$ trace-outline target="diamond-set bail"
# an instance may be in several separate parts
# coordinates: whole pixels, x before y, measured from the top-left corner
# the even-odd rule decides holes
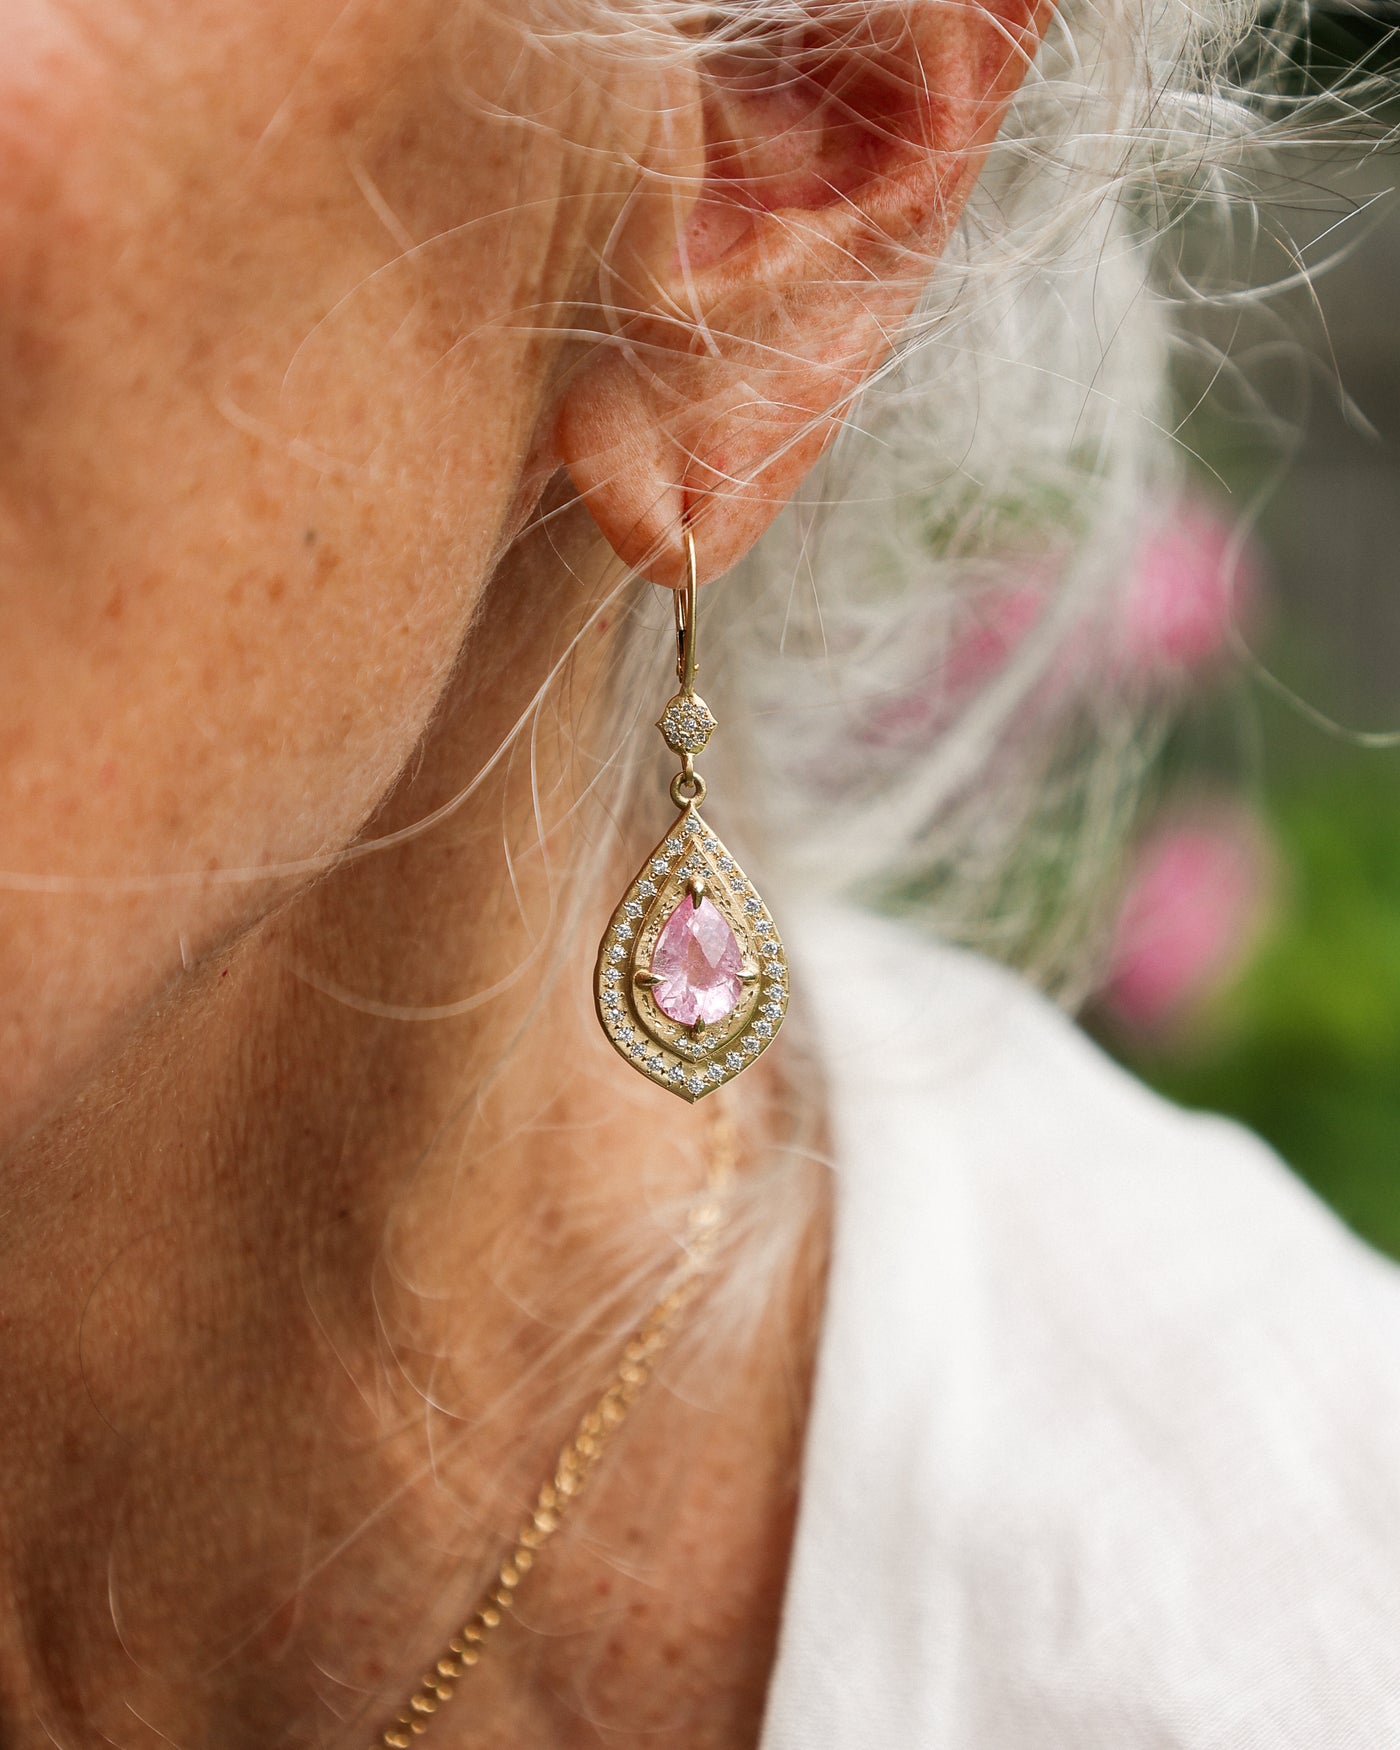
[[[693,764],[717,726],[713,712],[695,690],[696,565],[693,535],[683,528],[688,580],[676,600],[678,692],[666,704],[656,727],[682,763],[669,788],[680,815],[640,869],[616,908],[600,945],[595,977],[595,999],[602,1028],[614,1047],[647,1078],[692,1103],[742,1073],[774,1040],[787,1011],[788,971],[782,942],[770,912],[734,858],[700,814],[707,786]]]
[[[703,751],[718,723],[705,701],[693,692],[681,691],[671,698],[656,725],[670,749],[683,757],[688,755],[692,760]]]

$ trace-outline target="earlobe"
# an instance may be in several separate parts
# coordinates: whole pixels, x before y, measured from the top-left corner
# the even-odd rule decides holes
[[[681,579],[680,519],[696,520],[704,576],[726,570],[754,543],[828,444],[854,395],[887,356],[954,224],[1040,37],[1045,0],[918,0],[897,6],[871,0],[852,29],[852,7],[816,3],[807,29],[753,26],[706,54],[690,121],[703,130],[703,174],[668,204],[671,226],[657,228],[653,203],[646,251],[629,246],[612,333],[581,363],[560,400],[556,450],[611,546],[640,573],[674,588]]]

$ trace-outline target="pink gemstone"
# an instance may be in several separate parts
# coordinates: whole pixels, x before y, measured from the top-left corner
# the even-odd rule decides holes
[[[697,907],[689,894],[676,907],[659,935],[649,968],[658,981],[650,993],[659,1008],[673,1021],[689,1026],[702,1019],[707,1025],[720,1021],[736,1009],[742,994],[740,949],[729,923],[707,897]]]

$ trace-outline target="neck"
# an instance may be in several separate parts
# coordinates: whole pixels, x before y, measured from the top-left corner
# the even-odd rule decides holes
[[[706,1178],[706,1114],[642,1083],[596,1038],[587,993],[593,951],[556,888],[598,823],[581,808],[568,745],[537,738],[530,772],[508,760],[436,831],[351,863],[260,917],[186,976],[107,1064],[6,1163],[12,1213],[0,1240],[5,1422],[0,1428],[0,1737],[21,1747],[62,1725],[74,1742],[188,1740],[234,1743],[344,1718],[363,1736],[414,1685],[499,1557],[502,1543],[674,1263],[686,1206]],[[820,1223],[802,1219],[780,1262],[777,1291],[743,1331],[678,1346],[684,1393],[657,1382],[614,1457],[623,1484],[590,1489],[578,1526],[533,1577],[517,1623],[474,1679],[473,1721],[509,1722],[513,1742],[591,1743],[610,1708],[637,1730],[692,1691],[733,1698],[673,1742],[741,1744],[763,1691],[785,1556],[806,1367]],[[419,818],[485,765],[530,687],[459,683],[413,773],[386,800],[375,835]],[[482,651],[476,675],[543,674],[555,654],[550,637],[504,620],[506,649]],[[742,1124],[748,1178],[770,1163],[780,1091],[754,1072]],[[548,582],[503,572],[496,586],[537,605]],[[607,661],[602,643],[579,658],[584,690]],[[673,1625],[667,1602],[671,1569],[690,1583]],[[622,886],[646,835],[609,872]],[[569,1673],[605,1671],[586,1695]]]

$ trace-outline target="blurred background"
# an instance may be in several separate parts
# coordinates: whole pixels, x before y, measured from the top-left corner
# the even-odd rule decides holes
[[[1195,483],[1187,511],[1146,554],[1144,591],[1155,636],[1185,676],[1184,707],[1159,759],[1113,939],[1110,979],[1088,1018],[1093,1031],[1138,1074],[1177,1100],[1234,1115],[1264,1136],[1355,1230],[1400,1257],[1400,195],[1400,146],[1381,129],[1369,158],[1317,144],[1293,155],[1261,207],[1258,233],[1232,240],[1258,278],[1296,283],[1266,305],[1224,306],[1199,321],[1178,375],[1182,426]],[[1348,8],[1314,12],[1298,61],[1345,106],[1366,75],[1393,136],[1400,117],[1394,10]],[[1198,249],[1222,254],[1219,235],[1201,236]]]

